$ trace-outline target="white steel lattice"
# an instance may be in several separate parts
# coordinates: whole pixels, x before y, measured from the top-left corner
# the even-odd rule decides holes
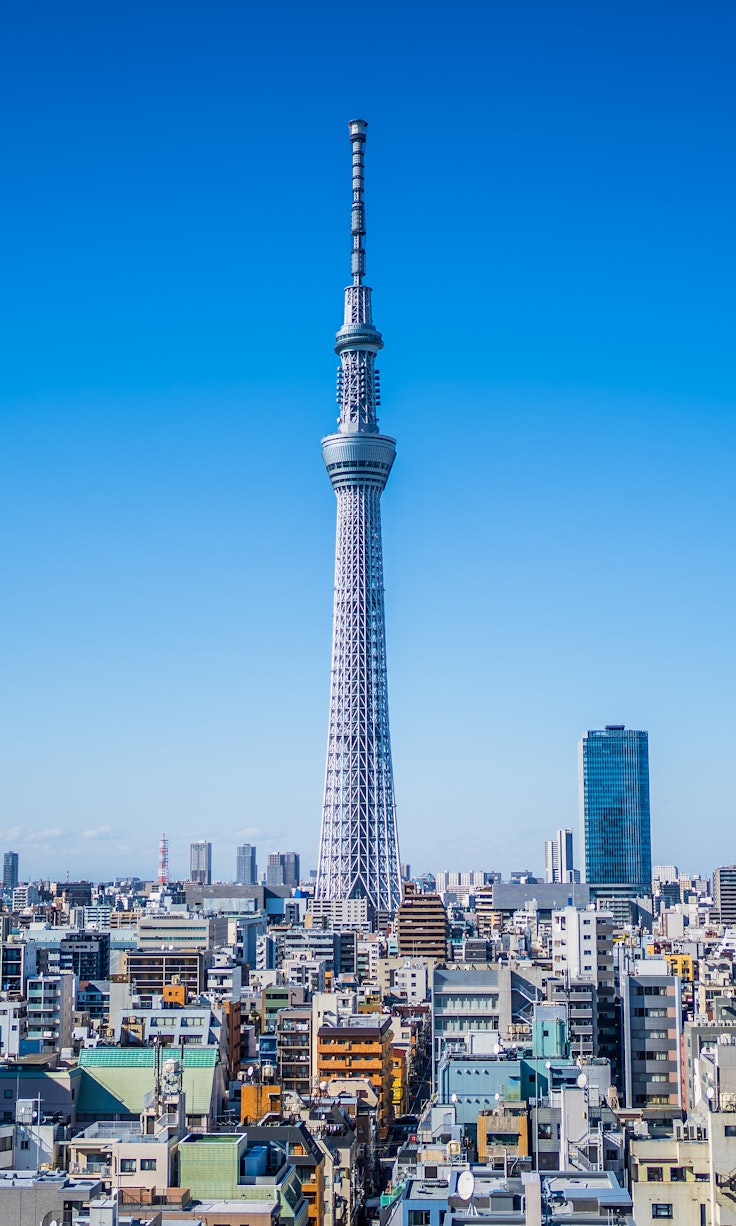
[[[394,440],[378,432],[376,413],[379,397],[375,357],[383,342],[371,319],[371,290],[362,283],[364,268],[363,148],[366,124],[352,120],[350,130],[353,147],[353,282],[345,291],[345,315],[335,346],[341,361],[338,385],[340,412],[338,432],[323,439],[323,457],[337,497],[337,516],[332,673],[324,802],[316,896],[325,899],[367,898],[371,913],[396,911],[401,898],[399,856],[389,732],[380,501],[395,455]]]

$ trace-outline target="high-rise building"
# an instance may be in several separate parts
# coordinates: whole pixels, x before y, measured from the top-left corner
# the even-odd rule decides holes
[[[18,853],[12,851],[4,853],[3,870],[3,887],[5,891],[12,891],[18,884],[18,874],[19,858]]]
[[[256,846],[248,844],[237,846],[236,884],[249,886],[258,884],[256,854]]]
[[[212,880],[211,867],[212,843],[203,840],[194,842],[190,846],[190,881],[195,884],[210,885]]]
[[[639,887],[644,894],[651,890],[650,799],[649,789],[648,732],[626,729],[624,725],[607,725],[604,730],[589,730],[579,745],[581,835],[583,843],[586,881],[599,884],[620,883]]]
[[[279,853],[269,853],[266,870],[266,886],[295,888],[300,883],[300,857],[296,852]]]
[[[371,290],[365,283],[363,164],[366,123],[357,119],[348,124],[352,146],[352,282],[345,290],[344,324],[337,333],[339,430],[322,440],[322,454],[337,500],[337,516],[330,709],[324,797],[316,895],[317,899],[367,898],[372,917],[379,912],[395,912],[401,900],[398,842],[389,728],[380,500],[395,457],[395,439],[378,432],[377,412],[380,396],[375,359],[384,342],[372,321]]]
[[[300,858],[298,853],[292,852],[287,852],[282,854],[282,860],[284,868],[284,885],[290,887],[295,887],[299,885],[300,881]]]
[[[715,869],[713,878],[714,904],[715,908],[718,913],[720,923],[729,926],[736,924],[736,865],[720,866]]]
[[[283,887],[285,883],[284,880],[284,867],[281,855],[275,852],[269,853],[266,868],[266,885],[270,887]]]
[[[545,883],[566,883],[575,881],[573,854],[573,831],[569,828],[557,829],[554,839],[545,842]]]

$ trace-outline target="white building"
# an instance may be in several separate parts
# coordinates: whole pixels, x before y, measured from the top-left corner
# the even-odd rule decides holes
[[[0,1001],[0,1058],[16,1057],[21,1054],[21,1042],[27,1038],[27,1005],[25,1001]]]
[[[42,1051],[59,1051],[72,1046],[72,1029],[77,987],[77,976],[65,973],[58,975],[37,975],[29,977],[27,985],[27,1036],[30,1041],[40,1040]]]
[[[552,914],[552,973],[564,980],[581,980],[593,983],[598,987],[612,987],[614,983],[613,948],[613,916],[609,913],[590,909],[580,910],[570,906]]]
[[[571,828],[561,828],[556,831],[554,838],[545,842],[545,883],[572,883],[575,879],[573,853],[573,832]]]

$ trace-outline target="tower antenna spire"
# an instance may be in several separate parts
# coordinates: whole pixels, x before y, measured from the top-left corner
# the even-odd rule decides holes
[[[354,285],[361,285],[365,271],[365,250],[364,246],[365,232],[364,175],[364,150],[366,139],[367,121],[357,119],[349,121],[349,130],[352,147],[352,179],[353,199],[351,217],[351,231],[353,238],[353,247],[351,263],[351,270]]]
[[[344,290],[344,324],[337,333],[335,351],[339,355],[341,364],[338,373],[337,400],[341,410],[338,425],[340,433],[367,432],[378,433],[377,410],[380,403],[379,373],[375,367],[375,357],[383,345],[383,340],[372,319],[372,290],[364,284],[365,254],[364,158],[367,122],[358,118],[348,123],[352,149],[352,200],[351,221],[352,245],[351,264],[352,282]]]

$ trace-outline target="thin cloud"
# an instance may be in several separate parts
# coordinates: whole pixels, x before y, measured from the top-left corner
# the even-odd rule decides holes
[[[62,837],[65,832],[63,828],[57,827],[52,827],[27,834],[23,840],[26,845],[36,845],[47,842],[56,840]]]
[[[84,840],[90,840],[103,837],[112,831],[112,827],[109,825],[102,825],[98,827],[87,829],[81,833],[81,838]]]

